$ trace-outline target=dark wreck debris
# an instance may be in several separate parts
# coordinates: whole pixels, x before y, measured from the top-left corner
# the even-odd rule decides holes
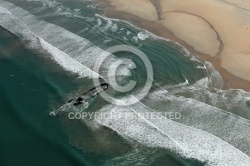
[[[109,85],[106,83],[102,83],[102,84],[89,90],[89,91],[83,93],[81,96],[71,99],[65,104],[61,107],[55,111],[50,112],[49,116],[55,116],[61,112],[67,112],[68,109],[74,107],[76,107],[80,105],[85,105],[83,106],[88,107],[91,102],[92,104],[92,99],[94,98],[102,92],[106,90],[107,90]]]

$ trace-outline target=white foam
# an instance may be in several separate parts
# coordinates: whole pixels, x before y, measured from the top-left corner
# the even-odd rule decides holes
[[[101,29],[104,31],[105,31],[111,28],[113,24],[111,20],[107,20],[107,21],[106,25]],[[98,19],[99,19],[99,18],[98,17]]]
[[[127,37],[123,36],[123,40],[127,41],[128,40]]]
[[[182,55],[187,57],[191,60],[195,62],[198,62],[204,64],[204,67],[206,67],[204,63],[206,63],[206,62],[198,60],[195,55],[189,52],[189,50],[177,42],[175,41],[169,40],[169,39],[158,36],[153,33],[148,31],[144,29],[142,29],[132,24],[131,22],[117,19],[113,18],[109,18],[102,15],[96,14],[94,15],[97,17],[99,17],[107,21],[107,20],[111,20],[113,22],[121,22],[125,23],[129,25],[133,28],[140,31],[139,34],[139,36],[135,36],[132,38],[133,41],[138,42],[139,40],[139,38],[137,37],[141,37],[141,39],[149,38],[149,37],[157,40],[161,40],[170,43],[172,43],[179,47],[180,51],[182,54]],[[127,31],[127,35],[129,35],[132,33],[129,31]],[[144,35],[141,35],[142,34]]]
[[[137,35],[138,39],[143,40],[145,40],[150,37],[149,36],[147,33],[143,32],[139,32]]]
[[[116,61],[116,57],[101,49],[95,46],[89,41],[63,28],[53,24],[44,21],[39,19],[23,9],[12,4],[8,2],[2,1],[0,4],[9,9],[7,10],[13,11],[11,16],[23,26],[18,30],[26,29],[36,37],[41,39],[50,45],[45,48],[50,48],[54,47],[54,51],[49,52],[54,54],[54,59],[63,66],[66,70],[70,70],[79,74],[82,76],[85,74],[89,77],[96,77],[99,75],[93,71],[91,72],[94,74],[90,74],[91,69],[93,69],[97,59],[101,56],[105,56],[110,55],[106,63],[106,61],[102,64],[100,73],[100,77],[107,77],[107,71],[112,63]],[[124,69],[117,72],[117,75],[128,76],[131,75],[129,69]],[[109,24],[114,26],[111,20]],[[7,29],[11,28],[11,23]],[[17,29],[14,33],[19,33]],[[99,20],[100,24],[102,22],[100,18]],[[29,38],[27,34],[25,39]],[[56,54],[55,55],[56,51],[61,53]],[[62,55],[60,58],[60,54]]]
[[[111,28],[112,33],[113,32],[116,32],[118,29],[118,27],[116,23],[114,23]]]
[[[164,89],[168,90],[173,88],[177,88],[189,85],[189,83],[187,79],[184,80],[186,81],[178,84],[172,85],[167,85],[163,87],[158,86],[161,87],[159,88],[166,90]]]
[[[195,88],[199,89],[197,87],[205,89],[208,88],[209,78],[207,77],[205,77],[197,81],[192,85],[190,86]]]
[[[94,26],[96,27],[100,27],[102,24],[101,18],[100,20],[98,17],[97,21],[97,25]]]
[[[207,84],[211,87],[215,88],[220,89],[222,88],[224,83],[223,84],[223,79],[219,72],[216,70],[214,68],[212,64],[213,63],[207,62],[205,62],[206,70],[208,74],[207,74],[209,78],[209,83]]]
[[[73,59],[63,52],[59,50],[43,40],[44,39],[40,39],[41,46],[48,51],[52,56],[53,54],[53,59],[59,64],[64,67],[64,69],[68,71],[72,71],[78,74],[83,77],[88,76],[91,78],[96,78],[100,77],[99,74],[98,74],[94,72],[77,61]]]
[[[7,9],[0,6],[0,13],[3,14],[3,13],[7,14],[11,14]]]
[[[181,113],[183,118],[176,120],[180,123],[200,129],[212,134],[231,144],[244,152],[250,156],[250,133],[247,131],[250,131],[250,120],[240,117],[231,113],[195,100],[190,98],[181,97],[177,97],[169,93],[165,93],[160,90],[153,93],[149,95],[149,99],[144,101],[148,105],[156,110],[160,112],[177,112]],[[244,139],[245,144],[242,144],[242,139]]]
[[[204,65],[202,66],[197,66],[198,69],[206,69],[206,66]]]
[[[182,88],[184,89],[179,89],[178,91],[189,95],[189,97],[194,99],[208,104],[226,111],[231,112],[247,119],[250,119],[250,109],[247,105],[248,98],[250,97],[250,94],[240,90],[236,90],[232,89],[228,90],[215,90],[211,91],[211,92],[205,89],[197,88],[192,89],[188,89]],[[179,93],[175,90],[172,90],[171,93],[174,94]]]
[[[197,159],[209,165],[228,166],[244,166],[250,164],[250,160],[249,156],[248,156],[229,144],[214,136],[206,132],[187,126],[180,124],[170,120],[163,117],[161,120],[147,118],[146,113],[152,112],[152,111],[140,103],[138,103],[130,107],[107,106],[99,111],[105,112],[111,116],[119,118],[114,118],[96,119],[96,121],[102,125],[106,126],[116,131],[123,136],[134,139],[139,142],[148,146],[153,147],[157,147],[169,149],[185,157]],[[135,118],[129,121],[125,119],[127,113],[136,114],[139,118]],[[113,116],[116,114],[121,116]]]
[[[2,26],[10,31],[15,34],[21,35],[25,40],[29,40],[31,42],[28,46],[34,49],[40,49],[41,46],[44,50],[45,50],[52,55],[52,58],[66,70],[69,71],[79,74],[82,77],[97,78],[100,76],[99,75],[70,57],[65,53],[48,43],[42,39],[36,36],[23,25],[16,20],[11,17],[11,15],[1,15],[1,19],[0,22],[1,26]]]
[[[53,8],[59,5],[59,3],[53,0],[24,0],[22,1],[35,2],[41,2],[51,8]]]
[[[86,67],[93,70],[96,60],[100,55],[109,54],[97,47],[87,40],[75,34],[68,31],[63,28],[44,21],[37,18],[21,8],[14,5],[8,2],[2,1],[1,0],[0,4],[4,7],[8,9],[12,13],[11,17],[15,18],[15,20],[22,24],[22,29],[18,30],[26,29],[30,32],[35,36],[40,38],[58,50],[64,53],[63,55],[69,56],[68,60],[71,59],[75,60],[79,62]],[[6,29],[11,29],[10,23]],[[15,33],[19,33],[16,28]],[[58,61],[58,56],[56,58]],[[77,68],[75,66],[74,70]],[[115,58],[113,55],[113,59]]]
[[[129,122],[122,119],[111,121],[103,119],[102,121],[98,121],[100,124],[105,125],[115,130],[122,135],[135,139],[149,146],[166,148],[171,149],[183,155],[183,156],[196,158],[202,161],[209,161],[209,165],[236,165],[237,161],[239,165],[249,165],[249,157],[248,157],[233,147],[217,138],[205,132],[175,123],[169,120],[158,121],[152,121],[145,118],[139,121],[134,120]],[[18,26],[13,27],[17,22],[4,16],[1,16],[1,25],[5,25],[7,29],[11,29],[13,33],[24,33],[28,39],[33,40],[33,36],[28,35],[32,32],[34,36],[37,36],[42,46],[50,52],[59,63],[65,67],[69,64],[73,66],[67,68],[70,70],[79,70],[83,71],[84,67],[92,67],[96,58],[104,51],[94,46],[88,41],[60,27],[39,20],[22,9],[15,6],[2,0],[0,3],[9,9],[13,13],[15,18],[24,24],[23,28],[27,32],[21,32]],[[205,106],[208,110],[200,108],[205,104],[199,104],[195,107],[193,107],[195,104],[191,101],[183,100],[184,102],[177,101],[178,107],[185,109],[189,108],[188,111],[194,112],[198,119],[200,114],[199,110],[212,115],[212,112],[216,112],[209,120],[213,119],[223,111],[220,110],[214,111],[216,108]],[[132,109],[127,107],[113,107],[109,106],[102,109],[101,111],[108,111],[109,107],[114,113],[122,113],[127,111],[131,111],[135,114],[141,113],[143,111],[152,111],[146,108],[134,105]],[[237,123],[233,131],[244,132],[244,131],[241,127],[242,121],[232,121]],[[238,136],[234,133],[235,138],[231,137],[229,138],[232,139],[238,140],[241,138],[247,138],[241,132]],[[200,118],[202,120],[193,124],[197,124],[204,125],[202,119]],[[216,120],[215,124],[221,125]],[[75,60],[79,61],[81,63],[75,63]],[[193,109],[197,109],[196,113]],[[206,114],[202,114],[203,118]],[[173,105],[177,103],[174,101]],[[219,119],[220,121],[224,122],[223,120]],[[205,128],[207,126],[201,126]],[[232,144],[236,144],[234,141]],[[168,99],[172,101],[171,98]]]
[[[139,147],[137,146],[136,148],[131,151],[120,157],[113,158],[112,160],[106,162],[105,165],[106,166],[140,166],[144,166],[148,165],[152,163],[158,158],[164,155],[165,154],[161,152],[153,149],[141,147],[139,145]]]
[[[129,35],[131,34],[131,31],[127,31],[126,34]]]
[[[132,39],[136,42],[138,42],[138,37],[136,36],[135,35]]]

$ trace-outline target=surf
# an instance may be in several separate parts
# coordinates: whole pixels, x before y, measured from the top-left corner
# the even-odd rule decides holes
[[[232,157],[232,165],[243,165],[249,162],[249,145],[239,145],[241,137],[248,138],[249,122],[246,118],[250,117],[248,112],[240,113],[237,116],[225,111],[231,112],[231,110],[222,106],[215,102],[210,102],[214,95],[222,99],[231,91],[224,91],[220,90],[223,83],[219,74],[213,68],[208,65],[204,65],[203,69],[207,70],[207,77],[200,81],[196,81],[194,85],[183,73],[182,76],[184,83],[164,86],[159,83],[160,91],[152,90],[147,98],[140,103],[139,100],[137,105],[121,107],[109,105],[97,111],[102,112],[110,111],[118,114],[128,112],[141,116],[141,120],[137,120],[127,121],[123,119],[109,120],[111,119],[93,120],[98,124],[109,127],[121,135],[125,138],[130,138],[147,146],[168,149],[185,157],[198,159],[212,165],[228,165]],[[0,8],[1,12],[1,25],[13,33],[18,35],[25,41],[30,41],[29,47],[33,49],[44,50],[50,54],[52,59],[66,70],[77,74],[81,77],[91,78],[106,77],[106,72],[100,73],[95,73],[92,69],[95,61],[104,51],[89,41],[61,27],[44,21],[40,19],[21,8],[8,2],[2,1],[0,3],[3,7]],[[176,109],[177,104],[179,108],[176,110],[181,112],[185,115],[186,119],[182,121],[175,122],[164,118],[160,122],[143,117],[143,113],[150,112],[155,110],[164,112]],[[158,37],[145,32],[136,34],[134,39],[136,43],[150,39],[158,39]],[[97,26],[105,31],[112,28],[112,22],[121,20],[112,20],[103,26],[102,22],[99,20]],[[194,61],[198,60],[185,49],[181,48],[181,53]],[[243,99],[247,101],[246,91],[238,94],[238,100]],[[116,59],[113,55],[110,60],[103,67],[105,70]],[[218,129],[222,127],[232,126],[223,133]],[[185,96],[179,97],[182,93],[186,93],[190,94],[189,98]],[[123,73],[120,72],[116,75],[120,74],[125,76],[129,75],[127,71]],[[203,100],[204,94],[198,93],[202,89],[207,96]],[[97,16],[103,19],[109,19],[102,16]],[[168,103],[166,105],[162,104],[163,100]],[[229,103],[230,95],[226,98]],[[216,92],[210,93],[211,89]],[[157,107],[155,103],[160,103]],[[245,141],[249,144],[249,139]],[[222,125],[220,122],[226,122]],[[220,147],[218,150],[214,147]],[[164,93],[166,90],[169,94]],[[136,94],[136,90],[132,93]]]

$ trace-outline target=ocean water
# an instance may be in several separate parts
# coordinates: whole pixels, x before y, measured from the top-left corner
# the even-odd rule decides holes
[[[105,17],[105,10],[94,0],[0,0],[0,90],[1,94],[0,107],[1,114],[0,147],[0,165],[8,166],[21,165],[102,165],[106,166],[135,165],[169,166],[186,165],[194,166],[205,165],[250,165],[250,94],[242,90],[221,90],[223,83],[222,77],[213,67],[211,63],[197,60],[194,55],[176,42],[161,38],[128,22]],[[66,111],[57,116],[52,118],[49,113],[63,107],[68,100],[94,87],[93,78],[101,78],[102,83],[110,77],[116,78],[121,85],[125,85],[131,80],[135,80],[138,84],[130,91],[125,93],[115,91],[115,87],[110,87],[106,92],[123,103],[130,95],[130,100],[137,102],[130,105],[122,106],[111,104],[100,96],[93,98],[85,109],[79,107],[77,111],[97,113],[102,113],[108,116],[119,115],[116,119],[111,118],[69,119]],[[96,62],[100,56],[107,55],[111,47],[118,45],[127,45],[143,52],[147,57],[152,65],[154,75],[149,78],[152,82],[152,86],[146,96],[139,102],[140,92],[147,80],[147,67],[141,59],[133,53],[124,51],[115,52],[100,66],[100,72],[94,71]],[[137,68],[132,68],[127,65],[120,67],[112,76],[108,75],[116,61],[122,58],[132,59]],[[173,112],[181,114],[181,119],[170,119],[163,116],[158,120],[147,117],[145,113],[170,113]],[[127,113],[139,117],[135,119],[124,119]]]

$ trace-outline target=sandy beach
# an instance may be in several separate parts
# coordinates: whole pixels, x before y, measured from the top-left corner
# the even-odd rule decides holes
[[[224,89],[233,88],[250,91],[250,8],[250,1],[246,0],[209,0],[205,1],[197,0],[190,0],[186,1],[178,0],[112,0],[107,0],[102,2],[107,11],[106,15],[110,17],[118,18],[130,21],[140,27],[148,30],[158,35],[178,42],[187,48],[192,52],[196,54],[199,58],[212,62],[215,67],[221,74],[224,80]]]

